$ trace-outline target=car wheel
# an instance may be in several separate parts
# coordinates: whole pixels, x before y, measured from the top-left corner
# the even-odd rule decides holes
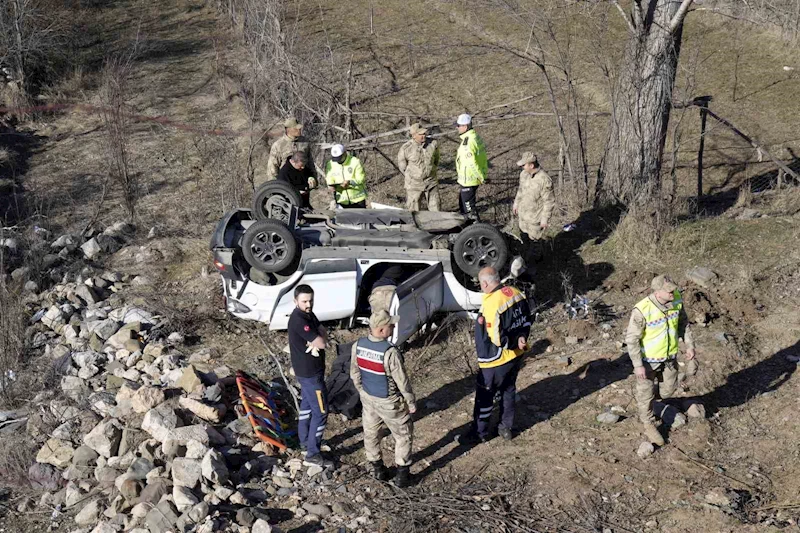
[[[289,183],[273,180],[264,184],[255,192],[253,202],[253,214],[257,220],[264,220],[271,219],[283,222],[288,223],[292,207],[299,207],[303,204],[300,195]]]
[[[242,253],[249,264],[260,271],[268,273],[282,273],[294,263],[297,250],[297,244],[293,234],[285,224],[274,220],[262,220],[254,223],[247,229],[242,238]]]
[[[453,249],[454,258],[458,267],[469,276],[477,276],[480,270],[486,267],[493,267],[499,272],[506,264],[508,256],[508,246],[500,231],[491,225],[482,223],[476,223],[466,228],[458,234]]]

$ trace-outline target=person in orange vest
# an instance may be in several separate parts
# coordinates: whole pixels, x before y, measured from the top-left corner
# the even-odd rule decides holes
[[[502,396],[499,406],[500,422],[497,433],[505,440],[513,439],[513,424],[515,412],[516,381],[523,355],[527,349],[527,339],[532,324],[530,308],[524,294],[514,287],[503,285],[497,271],[490,266],[479,271],[480,290],[484,293],[483,303],[475,324],[475,339],[479,370],[476,381],[476,394],[473,415],[473,422],[470,430],[459,438],[459,443],[474,444],[491,439],[490,426],[495,396],[498,392]]]

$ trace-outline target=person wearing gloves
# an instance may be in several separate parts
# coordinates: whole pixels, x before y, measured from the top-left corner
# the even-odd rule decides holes
[[[334,201],[339,208],[366,208],[367,195],[366,182],[366,175],[362,163],[358,158],[346,151],[343,145],[337,143],[331,147],[331,160],[326,163],[325,176],[327,184],[334,195]]]
[[[310,198],[310,193],[317,185],[312,168],[314,163],[308,161],[306,153],[299,151],[289,156],[286,162],[279,171],[277,180],[289,183],[299,194],[301,198],[301,208],[311,209]]]
[[[314,290],[308,285],[303,284],[296,287],[294,293],[295,308],[290,316],[288,324],[288,337],[292,367],[301,389],[301,399],[298,424],[298,434],[301,448],[307,453],[303,463],[307,466],[319,466],[325,468],[333,464],[321,454],[321,445],[328,415],[328,402],[325,384],[325,349],[328,343],[328,332],[320,323],[313,311],[314,301]]]
[[[457,183],[461,186],[459,199],[460,213],[477,220],[478,216],[476,208],[478,186],[482,185],[486,181],[488,169],[488,161],[484,142],[472,127],[472,117],[468,114],[460,114],[456,122],[457,130],[460,136],[460,142],[456,156]]]

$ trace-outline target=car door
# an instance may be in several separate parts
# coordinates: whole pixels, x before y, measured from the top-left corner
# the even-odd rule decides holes
[[[301,284],[308,284],[314,291],[314,312],[318,319],[322,322],[346,318],[352,315],[356,308],[357,267],[355,259],[327,259],[310,261],[304,267],[302,275],[290,289],[286,290],[275,309],[270,322],[270,329],[277,330],[287,329],[289,317],[295,308],[294,299],[294,288]]]
[[[442,308],[444,297],[444,284],[443,267],[441,263],[437,263],[417,273],[407,280],[398,285],[390,307],[390,314],[399,316],[400,320],[396,327],[391,341],[396,344],[400,344],[409,338],[438,311]]]

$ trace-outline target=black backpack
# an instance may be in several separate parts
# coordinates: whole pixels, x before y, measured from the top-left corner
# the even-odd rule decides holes
[[[328,393],[328,401],[330,412],[339,413],[349,420],[360,418],[362,408],[359,394],[350,377],[351,351],[354,343],[337,345],[337,357],[326,381],[326,386]]]

